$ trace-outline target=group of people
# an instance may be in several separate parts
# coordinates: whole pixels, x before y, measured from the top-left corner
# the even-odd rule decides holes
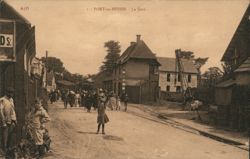
[[[90,112],[92,107],[96,110],[100,101],[99,96],[100,93],[104,93],[106,98],[106,103],[108,107],[112,110],[120,110],[121,106],[121,102],[124,102],[125,111],[127,111],[128,95],[125,93],[123,93],[120,97],[119,95],[115,95],[111,90],[111,92],[101,89],[95,91],[93,90],[87,90],[89,91],[83,90],[79,90],[75,91],[67,89],[68,90],[62,90],[61,93],[61,98],[64,103],[64,108],[67,109],[69,104],[71,108],[72,107],[85,107],[87,110],[87,112]]]
[[[127,111],[128,95],[124,92],[121,96],[117,95],[115,95],[112,91],[110,92],[101,88],[95,91],[93,90],[85,91],[87,90],[79,90],[75,91],[71,90],[62,90],[61,93],[61,98],[64,103],[64,108],[67,109],[69,103],[70,107],[77,107],[81,106],[86,108],[88,113],[89,112],[90,112],[92,107],[93,107],[95,111],[97,108],[97,115],[98,113],[97,120],[98,125],[97,128],[97,134],[99,133],[101,126],[102,128],[102,134],[105,134],[104,127],[105,129],[105,123],[109,122],[109,118],[105,112],[107,107],[111,110],[118,110],[118,112],[121,108],[121,102],[125,103],[124,104],[124,111]]]
[[[0,140],[2,153],[5,157],[6,156],[15,149],[17,144],[14,140],[14,136],[18,122],[16,116],[15,107],[13,98],[15,90],[11,87],[7,88],[6,93],[4,96],[0,98],[0,135],[1,139]],[[27,118],[27,124],[28,130],[33,142],[36,147],[37,152],[36,152],[38,156],[42,156],[44,151],[43,150],[43,137],[44,123],[48,122],[50,120],[49,116],[47,112],[42,106],[42,102],[40,99],[36,99],[31,107],[31,111],[28,113]]]

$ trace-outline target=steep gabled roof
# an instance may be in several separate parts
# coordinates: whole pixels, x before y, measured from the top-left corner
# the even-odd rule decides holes
[[[248,57],[248,59],[243,62],[244,63],[240,65],[234,72],[237,72],[235,73],[240,72],[250,72],[250,57]]]
[[[126,49],[118,60],[118,63],[125,63],[128,59],[132,58],[141,59],[152,59],[157,61],[157,59],[155,55],[149,48],[145,43],[143,40],[139,40],[138,42],[132,42],[130,46]]]
[[[158,60],[161,65],[159,68],[159,71],[172,72],[179,72],[178,68],[176,71],[176,60],[175,58],[163,57],[157,57]],[[191,73],[198,74],[198,71],[195,66],[192,60],[182,59],[181,58],[182,65],[183,63],[184,73]]]
[[[226,61],[233,58],[234,56],[234,50],[233,50],[238,38],[238,37],[243,36],[250,36],[250,29],[249,31],[250,23],[250,4],[249,4],[247,9],[243,16],[243,17],[232,38],[227,48],[224,53],[222,58],[221,61]]]
[[[30,25],[31,23],[24,17],[19,13],[11,6],[6,2],[2,0],[0,0],[0,18],[7,19],[12,19],[16,21],[20,21],[22,22]]]

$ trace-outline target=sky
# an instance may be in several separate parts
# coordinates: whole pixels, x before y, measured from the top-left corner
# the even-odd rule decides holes
[[[249,0],[118,0],[114,1],[110,0],[35,0],[5,0],[36,27],[36,44],[37,56],[41,57],[45,55],[45,51],[48,50],[50,56],[58,57],[62,60],[66,69],[73,73],[79,73],[84,75],[97,73],[106,54],[104,46],[105,42],[111,40],[119,41],[121,46],[121,53],[129,46],[131,41],[135,41],[137,33],[141,35],[141,38],[156,55],[162,57],[174,57],[174,51],[179,48],[186,51],[193,51],[196,57],[209,57],[208,61],[202,69],[203,73],[208,68],[214,66],[220,67],[220,60],[234,33],[249,3]]]

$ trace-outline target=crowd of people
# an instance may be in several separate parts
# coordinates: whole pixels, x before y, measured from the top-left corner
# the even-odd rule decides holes
[[[102,134],[105,134],[105,124],[110,121],[106,113],[106,110],[107,106],[110,110],[114,111],[112,110],[120,111],[121,109],[121,102],[125,103],[124,104],[124,111],[127,111],[128,96],[125,92],[120,96],[111,91],[109,92],[100,88],[101,89],[85,91],[87,90],[84,90],[80,91],[64,90],[61,91],[61,99],[63,100],[64,104],[64,108],[67,109],[69,103],[70,107],[79,107],[81,106],[86,108],[88,113],[92,112],[91,111],[92,106],[94,110],[97,110],[97,134],[99,133],[101,126],[102,128]]]
[[[67,89],[68,90],[56,91],[54,92],[60,92],[58,93],[50,93],[53,94],[57,94],[55,96],[61,95],[61,98],[64,103],[64,108],[66,109],[69,107],[67,106],[74,107],[84,107],[88,110],[86,111],[90,113],[92,106],[95,111],[97,109],[100,102],[100,94],[104,94],[106,99],[105,104],[108,107],[112,110],[121,110],[121,102],[125,103],[124,104],[125,111],[127,111],[128,94],[124,93],[121,95],[117,95],[112,91],[108,92],[107,90],[103,90],[101,87],[100,89],[94,90],[79,90],[75,91]],[[51,95],[50,97],[51,98],[56,98]]]

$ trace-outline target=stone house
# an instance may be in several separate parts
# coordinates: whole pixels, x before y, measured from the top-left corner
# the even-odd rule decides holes
[[[158,60],[161,65],[159,68],[159,85],[161,92],[161,97],[166,99],[171,96],[180,94],[181,92],[181,84],[179,71],[177,66],[176,65],[176,60],[175,58],[163,57],[157,57]],[[183,76],[186,80],[187,84],[187,87],[193,88],[197,88],[197,83],[198,71],[192,61],[193,60],[181,59],[182,60],[183,68]]]

